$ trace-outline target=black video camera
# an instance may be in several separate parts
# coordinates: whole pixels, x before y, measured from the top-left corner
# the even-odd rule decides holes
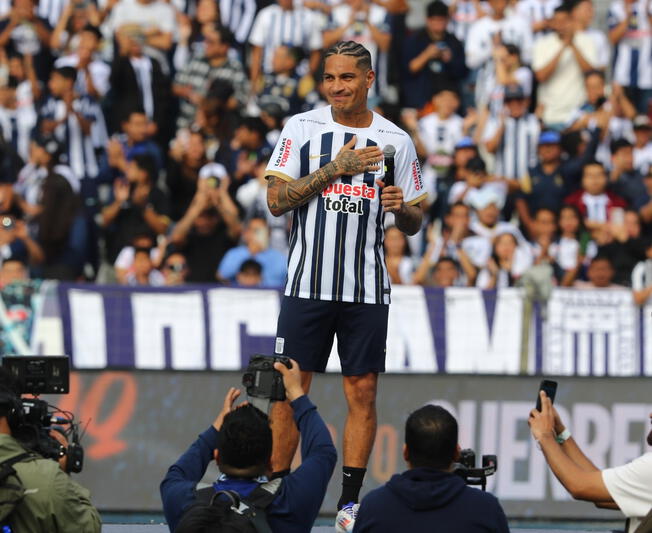
[[[494,475],[497,469],[497,455],[482,455],[482,467],[476,469],[476,456],[474,451],[470,449],[462,449],[460,455],[460,459],[459,463],[455,463],[453,472],[461,477],[467,485],[481,486],[482,490],[486,490],[487,477]]]
[[[3,356],[1,365],[12,377],[16,384],[19,394],[30,394],[35,397],[19,399],[22,409],[17,428],[12,427],[12,434],[26,447],[45,458],[58,460],[65,455],[67,459],[67,472],[80,473],[83,467],[84,450],[80,443],[79,424],[74,422],[74,415],[49,404],[44,400],[38,398],[38,394],[67,394],[69,390],[69,358],[65,356]],[[69,441],[66,447],[49,434],[53,427]]]
[[[248,396],[271,401],[284,401],[286,398],[285,389],[281,373],[274,369],[274,363],[279,362],[283,364],[289,369],[293,366],[289,358],[285,356],[271,356],[256,354],[251,357],[245,373],[242,378],[242,382],[246,389]]]

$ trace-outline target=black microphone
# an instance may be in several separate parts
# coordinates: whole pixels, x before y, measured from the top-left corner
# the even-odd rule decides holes
[[[395,169],[394,158],[396,151],[395,147],[392,145],[386,145],[383,150],[385,172],[383,180],[386,186],[394,186],[394,173]]]

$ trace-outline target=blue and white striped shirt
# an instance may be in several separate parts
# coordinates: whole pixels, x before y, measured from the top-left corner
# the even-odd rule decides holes
[[[384,215],[380,201],[380,189],[375,181],[384,175],[382,170],[338,178],[309,202],[294,211],[290,240],[288,275],[285,294],[289,296],[322,300],[379,304],[389,304],[390,286],[383,253]],[[386,119],[375,113],[369,128],[349,128],[332,120],[330,105],[292,117],[284,128],[267,167],[266,173],[289,182],[316,171],[334,159],[341,148],[355,135],[356,147],[392,145],[396,147],[395,166],[395,183],[402,188],[406,204],[414,205],[426,198],[415,148],[409,136]]]

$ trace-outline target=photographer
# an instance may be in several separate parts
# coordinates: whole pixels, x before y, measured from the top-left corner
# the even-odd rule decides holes
[[[12,435],[17,432],[24,433],[27,428],[21,421],[23,409],[8,372],[0,369],[0,464],[24,454],[24,458],[12,465],[25,491],[8,518],[12,533],[99,533],[101,529],[100,515],[91,503],[89,491],[72,480],[60,467],[59,463],[52,459],[45,459],[35,453],[31,453]],[[4,483],[0,483],[0,489],[5,498],[14,478],[9,477]],[[37,431],[41,428],[30,428]]]
[[[427,405],[411,413],[406,423],[403,455],[408,467],[407,471],[393,476],[387,484],[371,492],[362,500],[353,531],[381,533],[385,532],[410,531],[414,533],[432,531],[434,523],[438,533],[457,532],[471,533],[478,532],[494,532],[501,533],[509,531],[506,517],[497,499],[492,495],[467,486],[463,478],[454,473],[455,463],[460,457],[460,447],[458,443],[458,424],[454,417],[441,406]]]
[[[202,479],[211,460],[215,459],[222,474],[213,485],[215,491],[229,490],[237,492],[241,498],[248,498],[256,488],[267,482],[266,476],[271,472],[272,434],[267,415],[251,405],[241,405],[234,409],[234,403],[241,393],[232,387],[225,397],[223,408],[215,421],[170,468],[160,487],[164,511],[171,531],[203,531],[202,527],[213,525],[216,531],[220,530],[216,515],[217,506],[198,504],[196,485]],[[294,419],[300,431],[302,464],[297,470],[277,481],[275,497],[266,510],[267,521],[273,532],[309,532],[317,516],[336,462],[336,452],[329,433],[316,408],[303,392],[299,365],[293,360],[291,370],[280,363],[273,365],[282,375],[287,397],[294,412]]]
[[[627,464],[618,467],[600,470],[586,457],[562,422],[560,417],[546,393],[540,390],[541,410],[533,409],[530,414],[529,423],[532,435],[543,452],[549,466],[559,481],[575,499],[593,502],[597,507],[619,509],[628,517],[628,526],[625,533],[633,533],[637,528],[642,518],[646,516],[652,508],[652,453],[647,453]],[[652,430],[647,437],[647,443],[652,447]],[[650,418],[652,422],[652,412]]]

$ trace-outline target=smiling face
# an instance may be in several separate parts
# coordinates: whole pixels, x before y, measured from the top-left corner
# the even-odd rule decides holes
[[[327,100],[332,107],[334,111],[345,114],[360,112],[367,109],[367,94],[376,77],[372,70],[362,70],[357,64],[359,58],[340,54],[328,56],[325,61],[323,79],[323,85]]]

